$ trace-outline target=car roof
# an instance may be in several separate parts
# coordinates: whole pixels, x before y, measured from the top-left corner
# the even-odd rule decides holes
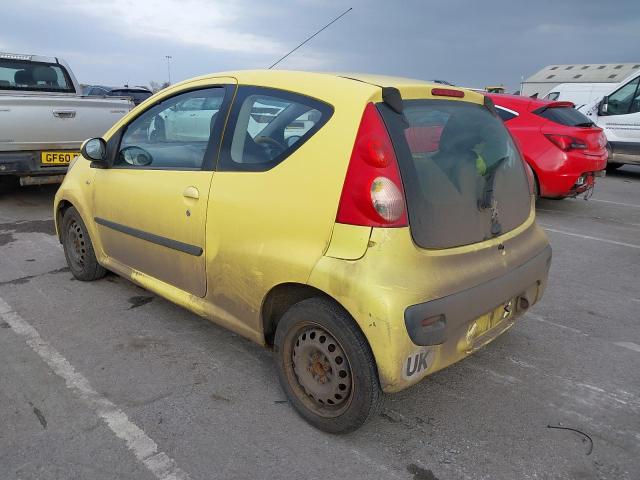
[[[222,77],[232,78],[242,85],[266,86],[300,92],[324,92],[332,96],[343,87],[349,89],[358,88],[358,83],[364,89],[374,92],[379,87],[394,87],[400,90],[404,98],[421,98],[419,92],[424,92],[425,87],[444,88],[466,91],[465,100],[477,103],[482,103],[483,97],[479,94],[459,87],[442,85],[422,80],[393,76],[370,74],[370,73],[294,71],[290,70],[264,70],[250,70],[230,71],[211,74],[198,77],[175,84],[170,88],[185,86],[191,83],[212,80]]]

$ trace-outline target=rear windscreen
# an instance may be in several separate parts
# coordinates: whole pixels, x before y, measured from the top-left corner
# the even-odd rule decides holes
[[[594,125],[590,119],[573,107],[553,107],[535,111],[536,114],[546,119],[559,124],[567,126],[582,127],[590,127]]]
[[[529,187],[522,160],[511,138],[499,117],[495,116],[484,106],[465,102],[444,100],[405,100],[403,115],[397,114],[383,103],[378,105],[391,136],[398,159],[405,191],[411,232],[415,243],[422,248],[448,248],[480,242],[511,231],[525,221],[530,211]]]
[[[37,91],[48,92],[64,92],[71,93],[76,92],[65,69],[60,65],[47,63],[10,59],[0,59],[0,90],[7,90]]]

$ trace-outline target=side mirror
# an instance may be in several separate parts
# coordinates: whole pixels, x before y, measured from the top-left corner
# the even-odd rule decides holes
[[[604,96],[600,102],[598,106],[598,114],[601,115],[607,115],[608,111],[609,96]]]
[[[106,142],[101,138],[91,138],[83,143],[81,149],[81,153],[83,157],[91,161],[95,165],[103,168],[107,166],[107,149]]]

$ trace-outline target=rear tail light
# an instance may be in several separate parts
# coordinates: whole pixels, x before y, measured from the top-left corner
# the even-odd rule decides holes
[[[375,106],[370,102],[365,109],[356,138],[342,192],[336,220],[339,223],[377,227],[399,227],[408,226],[404,194],[396,156],[388,132]]]
[[[575,149],[587,149],[587,144],[578,139],[574,137],[569,136],[565,135],[545,134],[546,139],[547,138],[559,148],[564,151],[569,151]]]

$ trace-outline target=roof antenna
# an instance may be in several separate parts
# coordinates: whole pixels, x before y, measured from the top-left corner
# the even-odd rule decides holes
[[[290,51],[270,66],[267,69],[271,69],[298,49],[308,42],[313,38],[344,16],[354,8],[350,7],[341,14],[334,19],[312,35],[305,40]]]

